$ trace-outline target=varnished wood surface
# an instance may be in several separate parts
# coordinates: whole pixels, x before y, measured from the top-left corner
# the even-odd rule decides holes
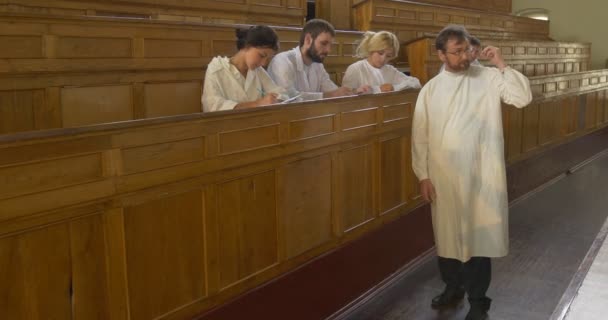
[[[432,235],[429,206],[421,206],[404,216],[383,226],[383,227],[322,256],[274,281],[249,292],[211,312],[202,316],[200,320],[231,319],[288,319],[301,320],[333,318],[344,319],[353,311],[372,296],[404,276],[433,256]],[[553,149],[507,167],[509,194],[515,202],[521,201],[556,178],[563,177],[565,173],[585,165],[588,159],[598,156],[608,149],[608,127],[593,134],[570,141]],[[411,245],[402,246],[403,242]],[[514,176],[519,178],[514,182]],[[271,304],[273,308],[267,308]]]
[[[582,43],[547,41],[526,41],[498,40],[482,40],[482,46],[494,46],[499,48],[507,64],[528,77],[538,77],[548,75],[564,75],[586,71],[590,70],[590,58],[591,47],[590,43]],[[437,74],[443,64],[437,55],[437,51],[435,47],[435,37],[426,37],[410,42],[407,46],[407,55],[412,76],[416,77],[425,83]]]
[[[0,44],[3,48],[0,58],[0,134],[16,132],[78,126],[200,112],[204,70],[214,56],[230,56],[236,52],[235,27],[249,27],[242,25],[191,23],[108,18],[62,17],[50,15],[7,14],[0,14]],[[361,32],[338,32],[332,52],[325,62],[326,69],[338,84],[346,67],[354,61],[355,42],[360,39]],[[301,28],[276,27],[283,51],[298,46]]]
[[[463,25],[473,34],[482,38],[507,39],[525,39],[548,40],[549,36],[549,22],[505,14],[491,13],[475,10],[471,10],[436,6],[406,1],[388,0],[364,0],[354,4],[354,25],[357,30],[387,30],[395,33],[402,42],[407,42],[423,36],[427,33],[437,33],[448,24],[458,24]]]
[[[0,2],[0,12],[17,13],[41,13],[66,16],[115,17],[192,22],[265,24],[289,26],[302,26],[306,15],[306,0],[283,0],[279,1],[269,0],[165,0],[161,2],[154,0],[107,0],[103,1],[85,0],[25,0],[13,1],[5,0]]]
[[[608,70],[599,70],[569,74],[534,77],[530,79],[534,100],[529,106],[523,109],[518,109],[511,107],[503,107],[503,121],[506,155],[509,163],[513,163],[548,149],[555,145],[569,140],[604,127],[608,124],[608,105],[606,99],[608,80]]]
[[[48,312],[59,317],[72,308],[86,314],[110,315],[119,319],[147,319],[152,318],[183,319],[203,311],[300,265],[306,261],[399,217],[419,203],[414,175],[411,171],[409,138],[411,118],[417,91],[337,99],[235,112],[199,114],[105,125],[0,136],[0,237],[8,250],[3,259],[10,259],[23,242],[22,259],[43,259],[52,244],[53,259],[39,262],[50,266],[50,271],[31,274],[37,282],[55,273],[54,282],[33,288],[21,278],[6,284],[14,292],[55,293],[58,300],[33,310],[10,304],[10,313],[24,316],[30,312]],[[519,134],[530,141],[528,130],[541,133],[542,122],[529,121]],[[569,136],[559,135],[542,147],[548,147],[568,141]],[[540,148],[520,149],[519,160],[541,151]],[[600,128],[577,127],[572,138]],[[505,125],[510,130],[518,129],[510,117]],[[61,292],[70,292],[79,298],[69,299]],[[171,292],[172,299],[165,299],[161,292]],[[79,257],[78,252],[87,252],[88,258]]]
[[[419,203],[409,155],[409,132],[416,90],[389,94],[331,100],[239,112],[230,112],[84,128],[2,136],[0,167],[0,248],[0,265],[14,264],[0,275],[5,292],[1,313],[20,319],[42,314],[62,319],[75,310],[74,319],[187,319],[277,276],[407,213]],[[355,194],[362,206],[353,206],[349,200]],[[28,306],[17,301],[37,301]],[[36,269],[19,267],[36,264]]]
[[[512,1],[510,0],[493,0],[489,1],[479,0],[415,0],[407,2],[423,3],[462,8],[478,10],[493,12],[498,12],[510,14],[512,10],[511,11]]]
[[[493,260],[493,279],[488,294],[493,300],[489,318],[496,320],[509,320],[516,319],[543,320],[549,318],[596,236],[608,215],[605,209],[608,205],[608,201],[604,195],[608,179],[608,158],[603,157],[510,208],[510,252],[508,257]],[[374,298],[346,319],[369,320],[416,319],[463,319],[468,310],[466,302],[451,311],[440,313],[430,309],[430,300],[444,288],[439,276],[435,258],[431,260]]]
[[[336,29],[343,30],[353,30],[354,28],[352,24],[352,10],[353,0],[317,0],[315,3],[315,18],[320,18],[329,21]]]

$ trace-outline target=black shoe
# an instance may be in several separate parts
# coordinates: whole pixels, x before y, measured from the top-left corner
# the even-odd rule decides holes
[[[488,311],[492,300],[486,297],[481,299],[469,299],[470,309],[466,316],[465,320],[485,320],[489,319]]]
[[[430,306],[434,309],[444,309],[454,307],[458,305],[463,299],[466,291],[462,288],[454,288],[446,287],[443,293],[433,298]]]

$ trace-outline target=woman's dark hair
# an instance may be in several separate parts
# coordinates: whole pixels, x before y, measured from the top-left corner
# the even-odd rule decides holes
[[[455,39],[459,44],[463,41],[467,41],[470,36],[467,30],[463,26],[457,25],[448,25],[442,30],[441,30],[436,39],[435,44],[436,49],[445,52],[447,43],[449,39]]]
[[[258,25],[245,29],[236,29],[237,45],[237,49],[240,50],[248,47],[267,48],[273,49],[274,51],[278,51],[279,47],[278,37],[274,30],[267,26],[262,25]]]

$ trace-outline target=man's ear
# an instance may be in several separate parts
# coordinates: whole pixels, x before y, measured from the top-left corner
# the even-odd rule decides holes
[[[444,63],[446,63],[447,58],[445,52],[444,54],[441,50],[437,50],[437,54],[440,60]]]
[[[310,33],[307,33],[305,36],[304,42],[304,46],[309,47],[311,46],[313,41],[312,37]]]

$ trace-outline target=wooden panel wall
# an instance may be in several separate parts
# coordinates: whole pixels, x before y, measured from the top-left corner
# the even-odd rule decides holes
[[[406,42],[422,37],[427,33],[437,33],[448,24],[458,24],[463,25],[473,34],[481,38],[508,39],[526,39],[549,40],[549,22],[503,14],[482,12],[477,10],[469,10],[434,6],[406,1],[386,0],[363,0],[354,4],[354,26],[356,30],[387,30],[395,33],[402,42]]]
[[[0,313],[14,319],[49,317],[63,319],[186,319],[298,266],[308,260],[406,213],[419,204],[410,161],[409,133],[416,91],[338,99],[230,113],[182,116],[179,121],[166,118],[88,128],[0,136],[0,286],[6,289],[0,298]]]
[[[283,26],[302,26],[307,13],[306,0],[165,0],[161,2],[154,0],[107,0],[103,1],[85,0],[24,0],[16,1],[2,0],[0,4],[0,12],[9,13],[24,13],[62,15],[100,17],[119,17],[156,20],[165,20],[198,23],[204,22],[213,23],[231,23],[264,24]]]
[[[315,3],[315,17],[318,18],[324,19],[331,22],[334,28],[341,30],[348,30],[353,29],[352,20],[352,10],[353,0],[317,0]]]
[[[535,77],[530,79],[532,90],[535,98],[533,104],[521,110],[511,106],[504,106],[503,113],[503,120],[507,160],[511,163],[529,157],[550,147],[570,140],[586,133],[600,129],[608,125],[606,95],[608,84],[608,70],[600,70],[569,74]]]
[[[431,4],[462,8],[494,12],[500,12],[510,14],[512,10],[512,0],[445,0],[415,0],[414,2]]]
[[[215,55],[232,55],[235,51],[235,25],[190,24],[126,19],[92,19],[73,17],[61,18],[49,16],[21,16],[1,15],[0,20],[0,45],[4,48],[0,54],[0,133],[5,133],[67,127],[200,112],[204,68]],[[361,34],[357,32],[338,32],[331,55],[326,60],[326,68],[335,81],[339,83],[346,67],[353,62],[354,47]],[[297,46],[301,28],[277,28],[281,43],[281,50],[287,50]]]
[[[559,74],[572,73],[589,70],[591,61],[591,45],[587,43],[578,43],[547,41],[517,41],[483,40],[482,46],[495,46],[499,48],[507,64],[529,77]],[[410,43],[405,51],[410,64],[411,75],[417,77],[424,84],[438,73],[442,64],[435,47],[435,38],[425,37]]]

